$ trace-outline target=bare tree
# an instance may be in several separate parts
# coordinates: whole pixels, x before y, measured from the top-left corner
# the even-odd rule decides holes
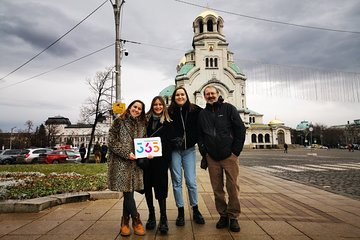
[[[111,100],[112,82],[110,76],[112,69],[113,68],[109,68],[102,72],[97,72],[93,79],[88,79],[87,82],[89,84],[91,92],[91,96],[87,100],[85,104],[81,108],[81,118],[83,122],[90,123],[92,122],[92,129],[90,137],[86,159],[88,159],[90,154],[92,144],[95,134],[97,123],[103,121],[107,116],[111,116]]]

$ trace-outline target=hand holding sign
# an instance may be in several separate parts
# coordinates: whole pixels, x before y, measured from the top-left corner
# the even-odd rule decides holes
[[[162,156],[162,150],[161,141],[160,137],[153,137],[149,138],[135,138],[134,141],[135,154],[136,158],[144,158],[144,157],[148,158],[149,156],[153,157]]]

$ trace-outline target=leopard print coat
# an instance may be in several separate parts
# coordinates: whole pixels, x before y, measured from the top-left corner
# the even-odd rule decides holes
[[[109,149],[108,170],[108,186],[110,190],[124,192],[130,192],[144,189],[143,176],[143,170],[136,165],[136,161],[133,161],[128,158],[131,152],[135,153],[133,139],[136,138],[141,138],[146,136],[146,128],[145,123],[141,123],[138,119],[134,118],[129,114],[127,114],[124,120],[118,117],[114,121],[109,130],[109,134],[108,145]]]

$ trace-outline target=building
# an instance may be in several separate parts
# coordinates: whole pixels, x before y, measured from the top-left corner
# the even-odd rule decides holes
[[[267,124],[263,124],[263,115],[251,110],[247,107],[246,96],[246,83],[247,79],[245,75],[234,61],[234,53],[229,50],[223,30],[224,26],[224,22],[223,18],[213,11],[206,10],[196,17],[193,23],[193,28],[194,36],[192,42],[192,49],[185,53],[176,67],[177,73],[175,80],[175,85],[168,86],[159,93],[164,99],[167,104],[170,104],[172,94],[176,86],[183,86],[187,89],[189,96],[191,102],[203,107],[206,103],[203,97],[203,91],[206,86],[211,84],[216,86],[225,100],[236,107],[247,128],[245,145],[250,148],[263,148],[282,147],[283,143],[291,144],[291,139],[290,128],[285,126],[284,122],[277,119],[272,120]]]
[[[55,146],[65,145],[70,141],[74,147],[79,147],[83,142],[87,148],[90,139],[92,127],[92,124],[72,124],[68,118],[60,116],[56,116],[54,117],[49,117],[45,122],[45,124],[47,131],[54,135]],[[95,131],[94,140],[93,138],[93,143],[99,142],[100,143],[107,143],[107,136],[110,124],[106,119],[104,122],[99,122]]]

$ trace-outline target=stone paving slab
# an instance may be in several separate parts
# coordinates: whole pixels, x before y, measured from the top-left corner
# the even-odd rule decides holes
[[[155,230],[148,231],[144,237],[132,235],[124,239],[201,239],[207,240],[248,239],[296,240],[315,239],[360,239],[360,201],[332,193],[313,187],[275,177],[265,173],[242,167],[240,173],[240,186],[241,190],[240,199],[242,206],[242,213],[239,219],[241,227],[241,232],[235,234],[227,229],[216,229],[215,225],[219,217],[216,211],[211,187],[208,172],[197,168],[197,179],[199,194],[199,208],[206,221],[206,225],[197,225],[192,220],[191,210],[184,185],[185,217],[186,222],[184,227],[176,227],[177,210],[170,185],[167,202],[169,225],[169,231],[167,235],[162,235]],[[70,203],[51,206],[38,212],[26,213],[0,213],[0,240],[13,239],[72,239],[76,240],[123,239],[119,233],[120,221],[122,210],[122,198],[116,194],[107,198],[97,192],[89,193],[89,200],[74,203],[74,198],[70,199]],[[135,198],[141,218],[145,224],[148,214],[145,200],[143,195],[136,193]],[[159,209],[155,200],[155,205],[157,220],[159,219]],[[65,197],[56,201],[67,202]]]

